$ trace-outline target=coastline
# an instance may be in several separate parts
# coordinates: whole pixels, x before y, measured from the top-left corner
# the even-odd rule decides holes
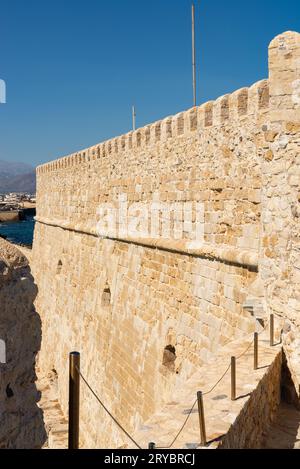
[[[12,210],[6,210],[0,211],[0,223],[11,222],[16,222],[22,220],[26,214],[30,213],[36,209],[36,203],[24,202],[18,209]]]
[[[18,247],[28,249],[28,252],[30,252],[32,244],[33,239],[34,223],[34,215],[30,212],[34,209],[24,209],[26,216],[11,220],[6,219],[5,221],[0,219],[0,238],[6,239],[9,242]],[[30,213],[26,213],[27,211]]]
[[[11,210],[13,211],[0,211],[0,223],[9,222],[15,222],[20,220],[20,211],[16,210]]]

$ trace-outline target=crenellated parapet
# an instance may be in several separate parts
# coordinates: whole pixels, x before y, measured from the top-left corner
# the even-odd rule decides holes
[[[169,117],[118,137],[111,139],[99,144],[43,165],[37,167],[37,175],[69,168],[79,165],[85,162],[90,162],[112,156],[121,155],[132,150],[145,149],[154,145],[162,144],[172,138],[187,137],[194,132],[204,132],[208,129],[228,125],[234,122],[236,126],[238,120],[242,121],[247,117],[255,116],[260,113],[265,112],[269,109],[269,84],[268,80],[263,80],[256,83],[249,88],[243,88],[231,94],[226,95],[219,98],[215,101],[210,101],[199,106]]]

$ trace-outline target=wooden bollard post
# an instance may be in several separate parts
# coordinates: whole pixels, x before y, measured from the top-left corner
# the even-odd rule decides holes
[[[154,442],[150,442],[148,446],[148,449],[151,450],[155,449],[156,445]]]
[[[207,442],[206,437],[205,418],[204,413],[203,396],[202,392],[199,391],[197,394],[198,408],[199,417],[200,433],[200,442],[201,446],[206,446]]]
[[[231,357],[231,399],[232,401],[236,400],[236,359],[235,357]]]
[[[270,346],[273,347],[274,345],[274,314],[271,314],[270,317]]]
[[[68,449],[79,449],[79,418],[80,396],[80,377],[79,373],[80,367],[80,354],[77,352],[73,352],[70,354],[69,365],[69,414]]]
[[[257,331],[254,335],[254,370],[257,370],[258,368],[258,335]]]

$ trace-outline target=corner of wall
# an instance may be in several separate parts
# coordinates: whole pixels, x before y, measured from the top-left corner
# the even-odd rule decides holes
[[[262,158],[262,174],[263,182],[262,205],[262,228],[260,258],[260,275],[264,284],[266,306],[268,313],[272,313],[294,326],[299,338],[300,316],[300,298],[299,294],[300,276],[300,248],[299,229],[300,207],[300,104],[300,33],[290,31],[277,36],[271,43],[269,49],[269,75],[270,97],[270,111],[263,127]],[[300,341],[295,337],[295,345]]]

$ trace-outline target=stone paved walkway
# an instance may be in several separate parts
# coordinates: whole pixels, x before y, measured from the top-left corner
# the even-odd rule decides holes
[[[227,433],[246,403],[251,393],[266,374],[270,366],[281,352],[281,346],[269,347],[268,331],[259,337],[259,370],[253,371],[253,336],[233,342],[222,349],[213,362],[201,368],[186,384],[185,388],[178,390],[170,401],[135,433],[134,437],[143,448],[147,448],[149,442],[154,441],[158,447],[168,447],[181,427],[196,399],[197,390],[205,392],[212,388],[225,371],[229,364],[231,356],[239,356],[251,345],[247,353],[237,361],[237,401],[230,401],[230,370],[219,384],[209,395],[204,397],[204,401],[207,437],[208,441],[217,439]],[[62,449],[67,448],[68,435],[67,430],[67,422],[61,410],[57,397],[55,377],[48,377],[39,380],[38,387],[42,394],[42,398],[39,404],[43,411],[48,438],[45,448],[56,449]],[[200,442],[198,409],[196,404],[187,424],[172,447],[176,449],[197,448]],[[218,446],[218,442],[213,442],[207,447],[213,449]],[[131,448],[130,444],[126,444],[122,447]],[[270,438],[267,445],[271,444]],[[277,440],[272,436],[276,444]]]
[[[223,348],[216,359],[209,365],[203,367],[186,383],[186,387],[175,393],[172,402],[167,403],[164,408],[143,425],[135,435],[136,440],[146,449],[149,442],[155,442],[158,447],[168,447],[181,427],[196,398],[197,391],[209,391],[226,369],[230,361],[231,356],[239,356],[250,344],[253,337],[235,342]],[[237,363],[237,397],[240,397],[235,401],[231,401],[230,396],[231,389],[230,370],[225,377],[213,392],[204,398],[205,415],[207,436],[208,441],[218,438],[227,433],[248,400],[251,392],[255,390],[258,384],[266,374],[269,367],[281,351],[281,345],[270,348],[269,343],[268,331],[260,335],[259,346],[259,367],[258,371],[253,371],[253,346]],[[176,449],[197,448],[200,442],[198,410],[196,405],[186,426],[172,447]],[[208,446],[212,449],[217,447],[219,443],[215,442]]]

